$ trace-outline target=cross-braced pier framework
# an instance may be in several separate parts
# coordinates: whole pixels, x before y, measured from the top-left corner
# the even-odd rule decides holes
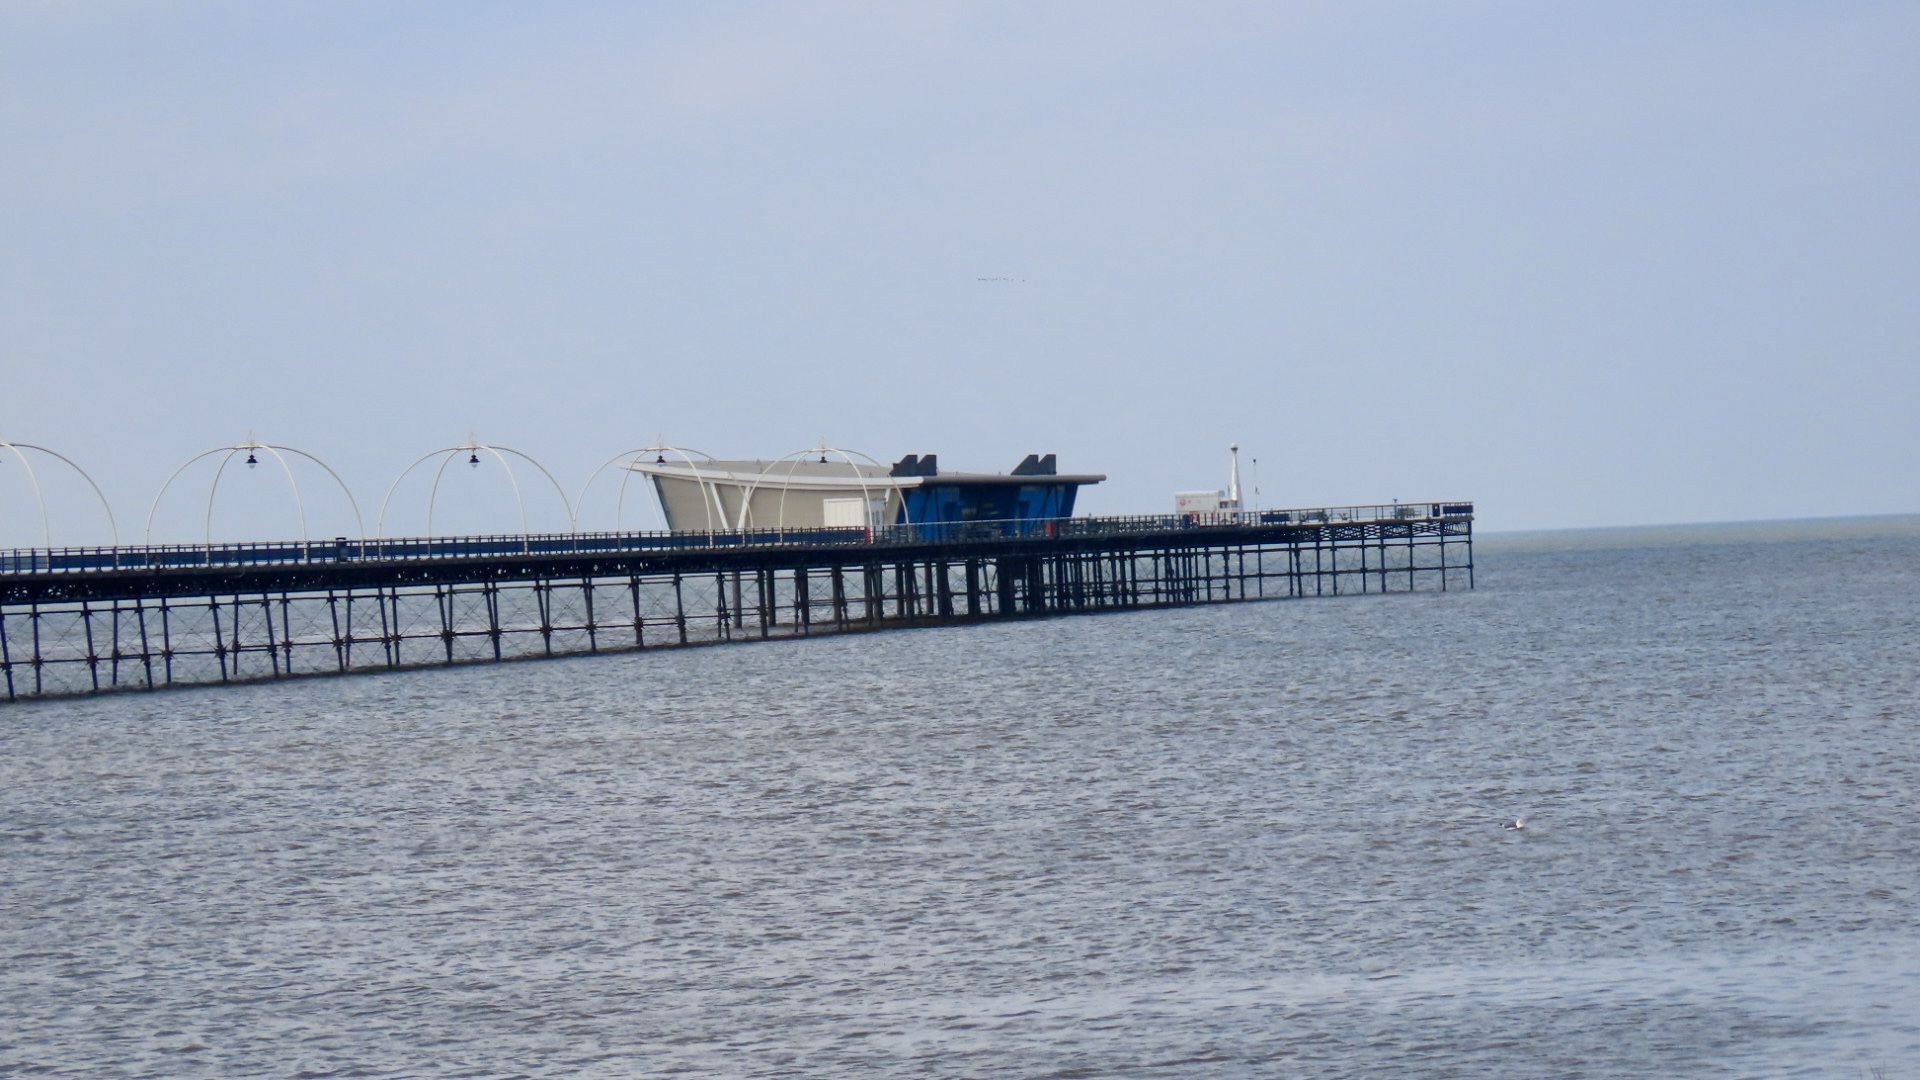
[[[1471,508],[1448,506],[1449,514],[1412,518],[1396,508],[1392,519],[1191,526],[1162,519],[1069,519],[1052,535],[960,541],[888,537],[870,540],[429,559],[312,560],[283,565],[0,574],[0,688],[6,700],[789,637],[990,619],[1260,600],[1472,587]]]

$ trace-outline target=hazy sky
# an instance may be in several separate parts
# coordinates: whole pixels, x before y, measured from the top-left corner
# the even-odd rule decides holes
[[[936,451],[946,467],[1002,471],[1036,450],[1112,479],[1082,495],[1083,513],[1166,512],[1174,490],[1224,485],[1227,444],[1239,442],[1269,507],[1472,498],[1489,530],[1920,511],[1920,3],[1835,2],[965,3],[114,3],[0,1],[0,440],[43,444],[81,461],[109,492],[124,538],[138,539],[161,482],[193,454],[253,437],[318,454],[348,479],[371,528],[388,485],[416,457],[472,437],[531,453],[573,494],[605,458],[662,438],[724,457],[775,457],[825,439],[881,459]],[[215,532],[230,538],[298,532],[284,480],[264,468],[223,478]],[[442,488],[440,530],[518,527],[501,471],[458,467]],[[197,539],[212,482],[211,458],[163,500],[155,540]],[[38,542],[39,518],[13,460],[0,460],[0,544]],[[105,530],[45,460],[57,542],[92,542]],[[352,531],[313,470],[299,475],[315,535]],[[418,531],[428,488],[423,480],[397,494],[387,531]],[[612,525],[612,483],[601,480],[581,524]],[[536,528],[559,516],[522,475]]]

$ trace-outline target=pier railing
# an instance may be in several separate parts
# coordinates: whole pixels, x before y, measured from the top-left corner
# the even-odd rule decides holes
[[[1472,502],[1407,503],[1280,510],[1220,511],[1179,515],[1140,515],[900,524],[876,528],[802,528],[701,532],[646,531],[513,534],[485,536],[351,539],[174,545],[90,546],[0,550],[0,575],[196,569],[300,564],[471,559],[727,547],[837,547],[928,542],[952,543],[1151,534],[1210,528],[1388,522],[1472,517]]]

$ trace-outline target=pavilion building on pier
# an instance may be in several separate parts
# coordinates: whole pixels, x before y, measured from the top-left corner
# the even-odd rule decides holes
[[[828,528],[874,528],[895,524],[932,525],[945,523],[1042,521],[1072,516],[1078,488],[1107,479],[1103,474],[1059,474],[1055,454],[1030,454],[1007,474],[955,472],[940,469],[937,455],[907,455],[890,467],[851,460],[833,460],[824,452],[817,457],[776,461],[669,459],[664,456],[629,463],[628,468],[647,477],[658,496],[669,530],[682,531],[786,530]]]

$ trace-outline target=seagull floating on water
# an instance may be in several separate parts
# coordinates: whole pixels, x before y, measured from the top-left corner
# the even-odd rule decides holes
[[[1510,831],[1519,831],[1525,829],[1525,817],[1521,817],[1509,822],[1503,823],[1503,829]]]

